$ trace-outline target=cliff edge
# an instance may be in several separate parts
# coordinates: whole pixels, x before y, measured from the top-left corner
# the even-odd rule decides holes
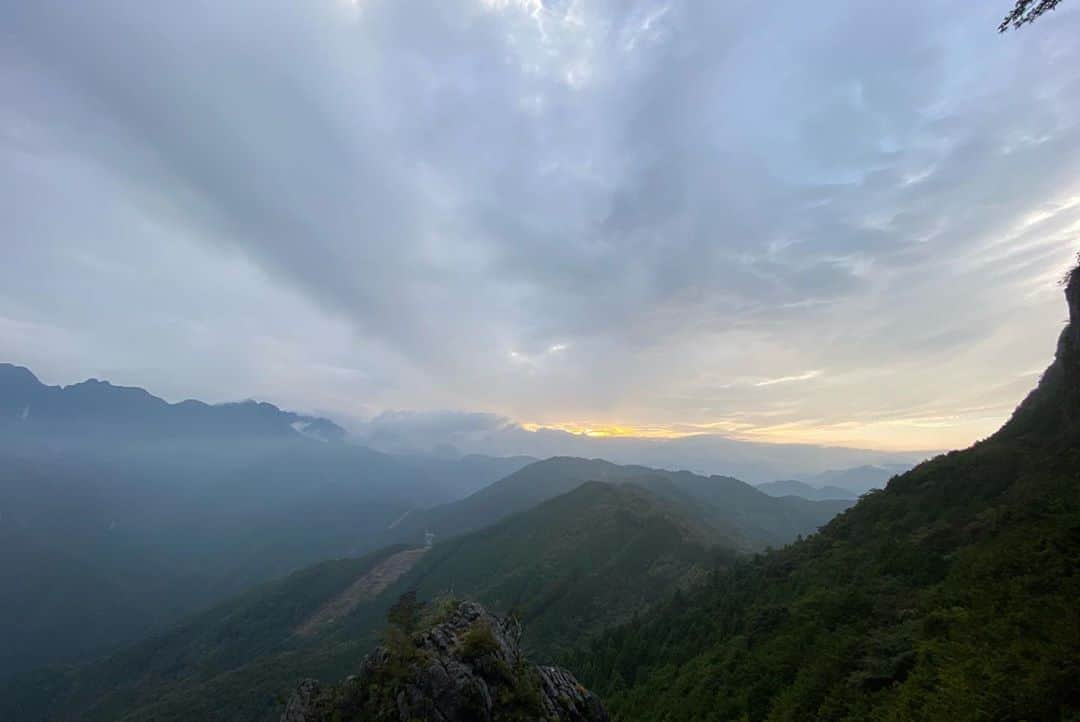
[[[563,668],[532,665],[522,657],[518,643],[520,628],[513,620],[496,618],[474,602],[454,602],[438,613],[425,630],[408,632],[400,626],[391,627],[385,644],[366,657],[356,675],[335,686],[323,687],[313,679],[300,682],[281,718],[281,722],[328,722],[332,720],[431,720],[440,722],[473,721],[546,720],[550,722],[610,722],[600,701]]]

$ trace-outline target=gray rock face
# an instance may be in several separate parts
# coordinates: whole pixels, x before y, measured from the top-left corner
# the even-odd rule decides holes
[[[316,680],[307,679],[300,682],[296,690],[290,699],[281,717],[281,722],[307,722],[315,710],[315,704],[321,691],[320,686]]]
[[[316,722],[379,719],[500,722],[504,720],[539,720],[573,722],[609,722],[609,718],[598,698],[582,686],[570,672],[557,667],[536,667],[522,658],[517,642],[518,631],[513,623],[490,614],[475,602],[459,603],[444,620],[427,629],[377,649],[364,660],[357,674],[336,687],[322,690],[312,679],[301,682],[282,716],[282,722]]]
[[[541,697],[544,719],[553,720],[569,720],[579,721],[609,720],[608,716],[598,698],[579,683],[573,675],[563,668],[546,666],[537,668],[543,684]]]

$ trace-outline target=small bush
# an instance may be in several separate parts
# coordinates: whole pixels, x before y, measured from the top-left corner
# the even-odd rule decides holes
[[[474,661],[498,651],[499,645],[492,631],[487,623],[481,620],[473,624],[463,637],[461,652],[462,658],[468,661]]]
[[[389,610],[387,617],[389,623],[408,633],[415,631],[424,611],[424,604],[417,599],[416,590],[410,590],[401,596]]]
[[[450,595],[443,595],[432,600],[425,608],[417,627],[420,632],[429,630],[449,620],[460,604],[460,600]]]

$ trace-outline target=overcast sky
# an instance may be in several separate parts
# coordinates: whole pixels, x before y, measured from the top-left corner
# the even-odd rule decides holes
[[[144,387],[170,399],[230,400],[251,397],[358,421],[389,410],[486,412],[527,425],[660,436],[705,431],[765,441],[801,441],[889,449],[945,448],[965,444],[994,430],[1047,366],[1066,313],[1058,281],[1080,246],[1080,14],[1072,2],[1020,32],[994,32],[1009,2],[570,0],[197,0],[193,2],[0,0],[0,245],[0,359],[27,365],[52,384],[95,376]]]

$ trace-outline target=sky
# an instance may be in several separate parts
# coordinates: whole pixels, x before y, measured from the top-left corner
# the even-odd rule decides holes
[[[1039,378],[1067,315],[1058,282],[1080,251],[1080,6],[1071,2],[1020,32],[994,31],[1011,2],[715,2],[683,0],[220,0],[187,2],[0,0],[0,360],[30,366],[45,382],[67,384],[92,376],[145,387],[169,400],[259,398],[371,430],[373,424],[453,432],[486,427],[661,439],[703,433],[751,441],[820,444],[895,451],[956,448],[992,433]]]

